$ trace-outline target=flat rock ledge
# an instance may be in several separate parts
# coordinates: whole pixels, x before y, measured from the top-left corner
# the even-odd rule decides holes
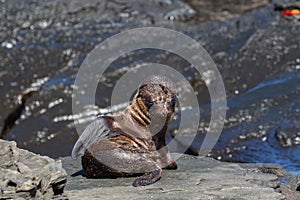
[[[67,180],[67,173],[62,167],[61,161],[57,161],[46,156],[41,156],[22,149],[17,148],[15,142],[8,142],[0,139],[0,150],[1,148],[0,157],[0,199],[50,199],[63,197],[62,193]]]
[[[41,156],[16,147],[16,143],[0,140],[0,199],[100,199],[120,199],[124,200],[129,199],[187,199],[210,200],[255,200],[259,199],[268,200],[279,200],[283,199],[292,200],[300,199],[299,187],[299,180],[296,176],[288,175],[284,169],[279,165],[273,164],[239,164],[220,162],[211,158],[203,157],[196,157],[187,155],[173,154],[173,158],[178,158],[177,163],[179,167],[177,170],[164,170],[162,177],[159,181],[152,185],[136,188],[131,185],[135,178],[101,179],[88,179],[85,177],[81,167],[80,159],[74,160],[69,157],[65,157],[60,160],[55,160],[45,156]],[[289,184],[282,185],[279,180],[284,178]]]
[[[176,199],[225,200],[255,200],[259,199],[268,200],[276,200],[287,199],[281,192],[278,176],[284,175],[285,172],[280,165],[268,164],[259,165],[251,164],[237,164],[220,162],[211,158],[203,157],[195,157],[187,155],[182,155],[177,161],[179,169],[175,170],[164,170],[162,177],[159,181],[152,185],[134,188],[131,184],[135,178],[101,179],[86,179],[81,168],[80,160],[72,160],[70,157],[62,158],[63,166],[69,174],[65,192],[69,199],[165,199]],[[173,156],[179,156],[179,154],[173,154]]]

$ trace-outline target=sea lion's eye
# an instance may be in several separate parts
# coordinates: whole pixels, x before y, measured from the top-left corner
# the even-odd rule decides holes
[[[145,103],[148,108],[150,108],[154,103],[154,102],[151,97],[147,97],[145,100]]]

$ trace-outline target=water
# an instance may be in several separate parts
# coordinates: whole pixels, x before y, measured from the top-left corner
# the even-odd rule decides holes
[[[218,146],[214,151],[213,156],[222,160],[230,161],[263,163],[270,162],[280,163],[288,171],[299,174],[300,160],[299,161],[300,141],[299,121],[300,119],[300,71],[289,72],[276,76],[264,81],[254,88],[243,94],[237,97],[230,99],[228,103],[229,107],[228,115],[229,121],[223,132]]]
[[[299,123],[300,101],[299,97],[300,75],[300,28],[298,22],[286,20],[273,10],[272,4],[259,8],[260,4],[251,8],[251,3],[234,7],[239,8],[244,5],[242,11],[232,9],[226,17],[223,12],[214,13],[214,7],[222,10],[221,2],[212,3],[201,1],[204,5],[191,12],[196,3],[186,4],[180,1],[153,1],[150,6],[148,2],[107,1],[105,6],[97,1],[82,2],[43,1],[35,2],[28,0],[24,1],[1,1],[0,10],[0,23],[0,128],[4,128],[4,120],[12,113],[16,116],[5,139],[17,141],[19,147],[44,155],[53,157],[68,156],[78,136],[73,123],[88,124],[100,114],[105,114],[113,110],[123,109],[124,105],[117,105],[110,107],[110,97],[114,84],[127,71],[145,62],[156,62],[172,66],[187,78],[198,95],[201,113],[201,122],[197,139],[192,146],[194,150],[199,148],[209,122],[210,99],[201,76],[191,68],[189,64],[181,58],[173,54],[157,50],[140,50],[124,56],[115,61],[104,75],[105,79],[97,89],[96,105],[88,105],[81,115],[72,115],[71,100],[77,70],[87,54],[100,42],[106,38],[126,29],[151,25],[171,28],[185,33],[201,43],[214,59],[223,77],[228,99],[228,111],[224,129],[217,145],[210,155],[221,160],[233,162],[263,162],[278,163],[284,166],[288,171],[299,174],[300,169],[298,156],[300,140]],[[171,134],[176,133],[179,122],[175,121],[171,126]],[[22,96],[30,93],[24,105],[20,106]],[[201,16],[201,8],[215,15]],[[222,18],[222,22],[208,20]],[[185,129],[187,138],[192,133]],[[236,3],[228,0],[228,5]]]

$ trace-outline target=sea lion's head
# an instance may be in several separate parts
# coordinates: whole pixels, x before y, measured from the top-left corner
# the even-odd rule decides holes
[[[175,109],[176,100],[175,89],[175,85],[171,80],[164,76],[160,76],[156,75],[155,76],[151,76],[142,82],[142,83],[138,89],[137,94],[135,98],[140,99],[143,101],[147,108],[148,112],[150,112],[150,114],[161,115],[168,117],[168,118],[174,113]]]

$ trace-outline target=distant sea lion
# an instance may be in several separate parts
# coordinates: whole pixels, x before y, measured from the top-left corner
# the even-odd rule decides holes
[[[123,111],[114,115],[103,116],[93,122],[87,127],[74,146],[71,156],[75,159],[82,156],[82,166],[88,178],[112,178],[134,176],[139,176],[133,181],[133,186],[143,186],[152,184],[161,178],[162,168],[171,169],[177,169],[176,163],[172,160],[169,152],[166,146],[165,135],[175,109],[176,100],[174,83],[167,78],[162,76],[151,76],[141,84],[135,96],[129,106]]]

